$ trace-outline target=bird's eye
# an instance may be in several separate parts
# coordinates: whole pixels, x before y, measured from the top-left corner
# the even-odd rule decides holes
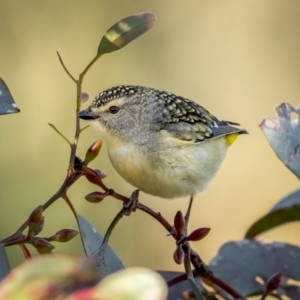
[[[111,114],[115,114],[119,112],[120,108],[116,106],[111,106],[110,108],[109,106],[109,111]]]

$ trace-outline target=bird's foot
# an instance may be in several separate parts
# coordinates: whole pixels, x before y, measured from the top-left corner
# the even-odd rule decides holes
[[[126,203],[124,203],[124,208],[126,208],[126,210],[125,215],[128,216],[133,212],[135,212],[137,208],[139,202],[138,199],[139,194],[139,190],[134,190]]]

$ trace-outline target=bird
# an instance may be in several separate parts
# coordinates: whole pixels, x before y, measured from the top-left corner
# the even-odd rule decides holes
[[[239,134],[244,134],[248,132],[238,127],[238,123],[223,120],[211,114],[207,109],[190,99],[157,89],[134,85],[120,85],[105,90],[97,95],[88,108],[79,112],[78,117],[89,122],[91,126],[107,144],[110,161],[117,172],[129,183],[144,193],[167,199],[174,199],[190,196],[192,201],[193,197],[204,190],[210,185],[226,155],[227,149],[236,139]]]

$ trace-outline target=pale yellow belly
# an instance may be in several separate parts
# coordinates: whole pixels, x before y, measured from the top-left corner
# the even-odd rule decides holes
[[[145,156],[145,151],[135,151],[133,145],[128,145],[120,147],[109,148],[109,156],[114,167],[117,171],[124,179],[135,187],[146,193],[156,196],[169,199],[182,197],[200,192],[207,188],[217,171],[226,154],[227,146],[224,138],[219,138],[198,144],[190,145],[183,147],[174,146],[170,147],[162,147]]]

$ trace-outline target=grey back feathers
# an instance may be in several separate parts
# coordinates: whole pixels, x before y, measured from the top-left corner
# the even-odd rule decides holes
[[[239,124],[222,120],[214,116],[207,110],[192,100],[170,93],[154,89],[141,86],[121,85],[105,90],[96,96],[89,108],[92,111],[102,106],[107,106],[112,100],[123,98],[126,104],[137,106],[144,115],[140,120],[142,123],[138,126],[146,126],[145,122],[150,122],[155,123],[154,130],[165,130],[174,137],[178,139],[193,142],[199,142],[237,132],[240,133],[248,133],[244,130],[231,126]],[[118,118],[117,113],[115,118]]]

